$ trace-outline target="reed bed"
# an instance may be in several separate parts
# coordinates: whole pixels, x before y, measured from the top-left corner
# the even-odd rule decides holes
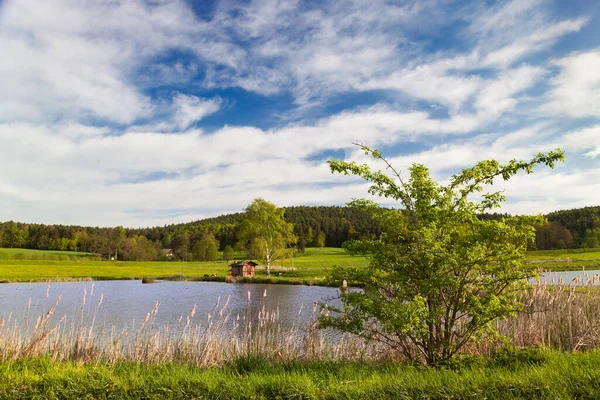
[[[556,274],[550,282],[542,281],[530,286],[528,290],[521,295],[521,301],[524,305],[523,310],[514,317],[497,323],[500,332],[511,339],[512,344],[518,347],[522,347],[538,345],[561,350],[573,351],[596,348],[600,347],[600,287],[596,285],[600,282],[600,276],[583,274],[583,278],[578,278],[570,282],[563,282],[560,274]]]
[[[37,310],[29,299],[23,317],[17,321],[12,314],[0,319],[0,362],[29,357],[49,357],[56,361],[101,361],[111,363],[127,361],[151,364],[161,364],[178,362],[200,366],[217,366],[242,358],[262,358],[275,361],[296,360],[364,360],[373,359],[383,352],[375,346],[366,345],[358,339],[344,336],[332,339],[317,329],[316,319],[319,313],[315,304],[312,309],[312,322],[307,326],[301,323],[300,314],[306,311],[303,306],[299,307],[297,322],[283,324],[279,308],[269,309],[263,301],[257,312],[249,307],[247,313],[234,313],[228,309],[229,299],[217,299],[214,310],[203,317],[196,315],[196,305],[187,314],[180,317],[178,324],[159,326],[155,320],[160,307],[160,301],[146,315],[143,321],[125,327],[107,326],[96,318],[104,300],[102,294],[94,299],[94,285],[89,292],[85,289],[78,309],[70,315],[56,316],[56,309],[61,300],[60,294],[51,302],[48,285],[44,302]],[[250,291],[247,301],[250,305]]]
[[[49,285],[43,303],[37,307],[27,304],[23,318],[16,319],[11,315],[0,319],[0,362],[29,357],[49,357],[56,361],[74,361],[115,363],[125,361],[149,364],[184,363],[203,367],[222,365],[235,360],[253,358],[282,362],[301,360],[314,361],[402,361],[402,357],[373,342],[368,343],[358,338],[345,335],[334,336],[317,328],[316,320],[321,312],[313,305],[312,310],[299,307],[297,322],[283,324],[279,309],[269,309],[263,301],[258,310],[249,308],[245,313],[232,312],[228,307],[229,299],[217,299],[213,311],[204,316],[197,315],[195,306],[174,325],[159,326],[155,319],[160,306],[159,301],[146,315],[143,321],[124,327],[108,326],[97,318],[103,302],[103,295],[95,296],[93,284],[89,291],[85,288],[79,307],[70,315],[56,316],[56,309],[61,300],[60,294],[53,301],[49,295]],[[586,280],[557,285],[540,282],[532,286],[520,296],[524,309],[511,318],[495,322],[504,339],[490,338],[478,342],[465,350],[472,354],[489,355],[508,343],[516,347],[541,346],[565,351],[575,351],[600,347],[600,290],[595,285],[600,278],[594,275]],[[311,313],[312,324],[302,324],[300,316],[304,312]]]

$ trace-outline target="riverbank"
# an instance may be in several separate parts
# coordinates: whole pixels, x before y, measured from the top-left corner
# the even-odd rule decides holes
[[[528,399],[596,399],[600,397],[600,351],[572,353],[535,349],[523,351],[503,351],[491,357],[468,357],[445,367],[432,368],[404,365],[396,363],[296,362],[277,363],[262,359],[240,359],[218,368],[200,368],[184,364],[151,365],[136,363],[120,363],[112,365],[104,363],[56,362],[47,358],[15,360],[0,363],[0,397],[4,399],[28,399],[33,398],[56,399],[104,398],[127,399],[152,398],[170,399],[181,398],[222,399],[276,398],[285,399]]]

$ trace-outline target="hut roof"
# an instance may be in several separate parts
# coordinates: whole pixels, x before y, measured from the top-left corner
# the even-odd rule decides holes
[[[246,260],[242,261],[235,262],[229,266],[233,267],[236,267],[243,266],[246,264],[256,267],[258,264],[250,260]]]

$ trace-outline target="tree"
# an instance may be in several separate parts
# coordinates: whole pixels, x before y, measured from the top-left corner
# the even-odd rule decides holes
[[[28,238],[28,231],[20,229],[16,222],[8,222],[8,229],[6,229],[4,233],[3,238],[2,246],[10,248],[19,248],[24,245]]]
[[[275,204],[269,202],[261,198],[257,198],[245,209],[246,213],[246,217],[239,226],[238,233],[238,237],[243,245],[257,258],[265,262],[266,272],[268,278],[270,275],[270,267],[273,262],[286,256],[288,247],[291,246],[297,242],[297,237],[294,233],[292,223],[287,223],[284,219],[284,209],[278,209]]]
[[[589,248],[596,248],[600,246],[600,229],[586,229],[583,240],[583,246]]]
[[[233,260],[234,254],[234,250],[231,245],[226,245],[223,251],[223,258],[228,262],[231,260]]]
[[[559,222],[553,221],[536,226],[536,230],[535,249],[539,250],[556,249],[563,249],[573,247],[573,238],[571,232]]]
[[[496,319],[512,315],[522,307],[517,300],[518,293],[525,287],[527,278],[535,274],[534,267],[523,262],[527,244],[535,235],[534,225],[541,222],[542,217],[522,217],[481,220],[477,215],[499,206],[506,199],[501,191],[483,192],[484,186],[492,185],[496,178],[509,179],[520,171],[531,173],[534,167],[541,163],[551,167],[564,157],[562,151],[539,154],[529,162],[513,160],[504,166],[494,160],[483,161],[453,176],[446,186],[433,181],[426,166],[414,164],[409,168],[410,176],[406,181],[378,151],[361,146],[366,153],[383,162],[392,176],[381,171],[373,172],[368,166],[336,160],[329,161],[332,172],[357,175],[370,182],[369,193],[398,201],[401,209],[383,209],[368,200],[354,200],[351,205],[369,210],[380,224],[383,233],[374,239],[349,241],[346,246],[350,251],[366,255],[369,260],[368,268],[348,268],[335,270],[330,277],[339,283],[344,279],[363,286],[361,291],[341,289],[342,309],[332,308],[331,313],[320,318],[320,327],[332,327],[383,343],[411,360],[433,364],[449,359],[479,335],[495,333],[492,323]],[[475,193],[480,200],[470,200]]]
[[[306,248],[307,242],[305,238],[300,236],[297,242],[297,248],[299,253],[304,253]]]
[[[323,233],[325,232],[320,231],[317,235],[314,241],[314,246],[317,247],[324,247],[325,245],[326,239],[326,235]]]
[[[202,238],[193,245],[191,251],[193,260],[198,261],[214,261],[218,259],[218,243],[215,238],[211,233],[205,233]]]
[[[185,261],[188,260],[189,254],[189,245],[190,243],[188,234],[179,234],[172,239],[171,244],[173,253],[175,257],[179,260]]]
[[[307,244],[311,245],[313,244],[314,236],[312,227],[309,227],[306,233],[305,238]]]
[[[118,261],[118,252],[124,244],[126,237],[126,229],[121,226],[117,226],[119,227],[114,228],[110,231],[109,238],[110,253],[114,252],[114,259]],[[109,257],[110,259],[110,254]]]

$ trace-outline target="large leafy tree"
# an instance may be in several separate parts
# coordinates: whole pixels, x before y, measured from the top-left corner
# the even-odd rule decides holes
[[[211,233],[204,233],[201,238],[192,247],[191,251],[192,257],[194,261],[213,261],[217,260],[219,256],[218,247],[218,243],[213,234]]]
[[[294,245],[297,241],[297,237],[294,233],[293,224],[286,222],[284,218],[284,209],[280,209],[274,204],[258,197],[245,209],[246,217],[241,223],[238,230],[238,237],[242,245],[248,249],[250,253],[254,255],[265,263],[266,271],[266,275],[270,277],[270,267],[273,262],[284,257],[288,252],[290,246]]]
[[[17,224],[12,221],[8,223],[8,226],[3,235],[2,247],[17,248],[22,247],[26,242],[28,238],[28,230],[20,229]]]
[[[480,334],[495,332],[492,323],[497,318],[508,317],[521,308],[516,296],[526,283],[526,279],[534,274],[533,267],[523,262],[528,242],[535,237],[535,224],[540,223],[541,217],[522,217],[481,220],[478,215],[499,206],[506,198],[501,191],[484,191],[485,187],[493,184],[496,178],[508,180],[520,171],[530,173],[537,164],[552,166],[564,157],[562,151],[539,154],[530,161],[513,160],[503,165],[494,160],[483,161],[453,176],[446,186],[434,181],[424,165],[414,164],[409,168],[410,176],[405,180],[378,151],[361,145],[366,153],[385,164],[387,171],[372,171],[368,166],[337,160],[329,161],[332,172],[360,176],[371,183],[369,193],[397,201],[400,209],[381,209],[372,201],[356,200],[350,204],[370,211],[381,227],[383,233],[375,239],[351,241],[345,245],[350,251],[366,255],[370,261],[368,267],[339,269],[332,273],[332,278],[341,283],[344,279],[362,286],[361,290],[341,290],[342,307],[322,317],[320,323],[321,327],[332,327],[380,342],[400,352],[409,359],[433,364],[449,359]]]
[[[112,253],[114,250],[114,259],[118,261],[118,252],[122,247],[125,241],[126,237],[126,230],[121,225],[112,229],[109,234],[109,243],[110,249],[108,250]]]

